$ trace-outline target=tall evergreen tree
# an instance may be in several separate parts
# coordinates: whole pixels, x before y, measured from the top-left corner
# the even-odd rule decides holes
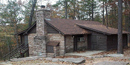
[[[62,13],[66,12],[67,10],[67,14],[66,14],[61,16],[64,16],[60,18],[65,18],[66,15],[67,15],[68,19],[72,19],[85,20],[90,20],[88,19],[92,20],[93,19],[94,20],[93,16],[94,17],[93,13],[94,14],[96,6],[96,1],[92,0],[80,0],[82,1],[77,0],[60,0],[55,4],[53,5],[55,9],[56,8],[60,6],[62,8],[60,8],[56,11],[64,11]],[[63,3],[67,1],[67,9],[66,7],[66,3]],[[94,8],[91,8],[92,7]]]

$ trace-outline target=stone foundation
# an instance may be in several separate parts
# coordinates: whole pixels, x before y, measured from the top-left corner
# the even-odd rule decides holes
[[[56,54],[52,53],[47,53],[47,57],[56,57],[54,55]]]

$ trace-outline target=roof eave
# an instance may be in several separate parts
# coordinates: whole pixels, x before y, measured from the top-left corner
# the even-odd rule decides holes
[[[80,34],[63,34],[66,35],[81,35],[90,34],[92,33],[84,33],[82,34],[78,33]]]
[[[17,34],[20,35],[25,35],[29,32],[27,31],[30,31],[30,29],[32,29],[36,24],[36,23],[35,21],[33,25],[29,27],[25,30]]]
[[[78,25],[79,27],[87,29],[94,31],[101,33],[105,35],[111,35],[111,33],[109,33],[97,30],[85,27],[85,26]]]

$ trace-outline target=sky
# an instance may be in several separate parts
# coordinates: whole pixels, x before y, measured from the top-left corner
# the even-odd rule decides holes
[[[37,0],[37,5],[46,5],[48,3],[52,4],[52,5],[56,3],[56,1],[60,1],[58,0]],[[7,4],[8,0],[0,0],[0,6],[2,2],[2,4]],[[20,0],[24,3],[26,3],[30,0]],[[16,0],[17,3],[19,0]],[[0,7],[2,7],[1,5]],[[10,1],[11,1],[12,0],[10,0]],[[22,19],[22,21],[23,21],[23,20]]]
[[[48,3],[53,4],[57,3],[55,2],[59,0],[37,0],[37,4],[40,5],[46,5]],[[8,0],[0,0],[0,3],[6,4]],[[22,2],[26,2],[30,0],[21,0]],[[19,0],[15,0],[17,1]]]
[[[48,4],[48,2],[52,4],[53,4],[57,3],[55,2],[59,0],[38,0],[38,4],[41,5],[46,5],[47,2]],[[41,1],[42,1],[42,2],[41,3]]]

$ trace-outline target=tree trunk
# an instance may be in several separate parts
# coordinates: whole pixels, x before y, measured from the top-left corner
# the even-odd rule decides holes
[[[104,12],[104,0],[103,3],[103,26],[105,23]]]
[[[75,0],[73,0],[73,2],[74,12],[73,19],[75,19]]]
[[[78,10],[77,9],[78,17],[77,15],[78,19],[79,20],[80,20],[80,16],[79,9],[79,5],[77,6]]]
[[[91,20],[90,11],[90,6],[89,9],[89,22]]]
[[[108,29],[108,14],[107,9],[107,5],[106,6],[106,26]],[[106,5],[107,3],[107,1],[108,0],[106,0]]]
[[[65,17],[67,20],[67,0],[65,0]]]
[[[130,47],[130,34],[128,34],[128,41]],[[128,21],[126,22],[130,22],[130,12],[128,15],[128,19],[127,17]],[[127,4],[129,10],[130,8],[130,1],[127,1],[128,6]],[[130,31],[130,23],[128,23],[128,29],[127,27],[129,33]]]
[[[92,21],[94,21],[93,15],[94,15],[93,9],[94,9],[93,5],[94,7],[93,2],[95,1],[92,0]]]
[[[36,5],[37,0],[34,0],[31,12],[29,20],[29,27],[30,27],[32,23],[32,19],[34,14],[34,9]]]
[[[122,0],[118,0],[118,49],[117,53],[119,54],[123,54],[123,50],[122,39]]]
[[[17,22],[15,25],[15,37],[17,45],[17,48],[19,46],[18,37],[17,32],[18,34],[17,29]]]
[[[17,45],[17,48],[19,46],[18,37],[17,32],[18,34],[17,30],[18,32],[17,25],[18,22],[16,17],[13,19],[15,19],[13,26],[14,24],[14,37],[16,41]],[[15,17],[16,15],[16,12],[14,12]],[[15,9],[14,9],[14,11],[17,11]]]
[[[128,34],[128,46],[130,46],[130,34]],[[130,23],[128,23],[127,25],[128,29],[127,27],[128,32],[130,32]],[[127,22],[130,22],[130,12],[129,15],[127,17]]]
[[[125,30],[128,31],[128,17],[129,16],[125,15]],[[127,9],[127,1],[125,1],[125,9]]]

